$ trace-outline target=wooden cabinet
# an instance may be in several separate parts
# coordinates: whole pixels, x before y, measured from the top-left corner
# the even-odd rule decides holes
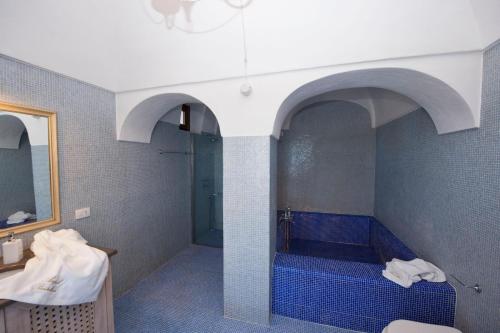
[[[111,264],[109,271],[97,300],[95,302],[66,306],[52,306],[36,305],[10,301],[6,300],[0,300],[0,333],[64,333],[68,332],[89,333],[114,333],[113,299],[112,292],[112,281]],[[100,248],[111,256],[117,253],[115,250]]]

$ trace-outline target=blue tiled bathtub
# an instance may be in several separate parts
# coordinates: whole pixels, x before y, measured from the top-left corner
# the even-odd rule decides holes
[[[282,231],[278,230],[278,251],[275,258],[273,273],[273,313],[308,321],[365,332],[379,333],[390,322],[397,319],[404,319],[449,326],[453,326],[455,307],[455,290],[447,283],[436,283],[420,282],[407,289],[400,286],[384,278],[381,273],[385,262],[395,258],[410,260],[416,257],[414,253],[373,217],[301,212],[293,212],[293,221],[289,253],[281,252],[283,244]]]

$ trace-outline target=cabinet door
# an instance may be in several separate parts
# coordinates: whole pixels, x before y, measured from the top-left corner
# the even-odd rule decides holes
[[[22,303],[17,303],[17,302],[4,308],[4,312],[5,328],[6,333],[27,333],[31,332],[30,314],[29,305]]]
[[[0,333],[5,333],[5,325],[4,310],[2,309],[0,309]]]

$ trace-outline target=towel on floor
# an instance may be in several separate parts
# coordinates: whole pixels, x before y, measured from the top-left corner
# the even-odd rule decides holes
[[[434,265],[421,259],[414,259],[410,261],[405,261],[398,259],[394,259],[386,263],[386,268],[382,273],[384,277],[406,288],[408,288],[415,282],[421,281],[423,279],[432,282],[446,282],[446,277],[444,272]]]
[[[23,211],[19,211],[9,216],[7,221],[6,223],[10,225],[11,224],[15,224],[23,222],[27,221],[25,220],[36,218],[36,216],[32,214]]]
[[[0,299],[8,299],[32,304],[45,305],[70,305],[96,301],[108,271],[109,262],[105,252],[86,245],[87,242],[77,231],[70,229],[53,232],[47,229],[36,234],[31,249],[35,256],[27,262],[24,270],[0,281]]]

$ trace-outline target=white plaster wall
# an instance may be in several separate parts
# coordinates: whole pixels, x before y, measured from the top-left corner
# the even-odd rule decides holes
[[[500,1],[496,0],[470,0],[470,4],[473,10],[480,34],[481,42],[481,47],[485,48],[489,46],[500,38]]]
[[[152,96],[166,94],[185,95],[184,99],[175,99],[176,104],[186,103],[194,100],[205,104],[213,111],[219,123],[222,136],[260,136],[273,135],[277,137],[289,111],[305,99],[333,90],[369,86],[390,89],[408,96],[427,109],[434,118],[440,134],[479,126],[480,114],[479,107],[481,98],[482,52],[469,52],[467,53],[399,59],[286,72],[278,74],[253,76],[249,79],[253,87],[253,93],[247,98],[238,93],[242,79],[230,79],[211,82],[171,86],[120,93],[116,94],[117,118],[117,137],[121,140],[143,142],[148,142],[152,128],[163,115],[175,105],[158,109],[143,109],[135,114],[135,107]],[[415,81],[406,73],[397,77],[388,75],[382,70],[375,75],[357,76],[354,80],[344,79],[298,90],[307,83],[336,74],[368,69],[408,69],[430,77],[429,82]],[[299,91],[291,97],[291,93]]]
[[[122,1],[118,0],[57,1],[1,0],[0,5],[0,53],[8,55],[118,92],[171,85],[239,77],[244,74],[241,16],[237,15],[231,22],[218,30],[203,34],[188,34],[175,29],[168,30],[162,22],[157,23],[148,10],[149,0]],[[249,74],[254,75],[397,58],[479,50],[488,42],[500,37],[500,11],[497,0],[427,0],[411,1],[389,0],[368,1],[364,0],[254,0],[244,13],[247,36]],[[235,13],[219,0],[201,0],[193,6],[193,25],[206,27],[219,24]]]

